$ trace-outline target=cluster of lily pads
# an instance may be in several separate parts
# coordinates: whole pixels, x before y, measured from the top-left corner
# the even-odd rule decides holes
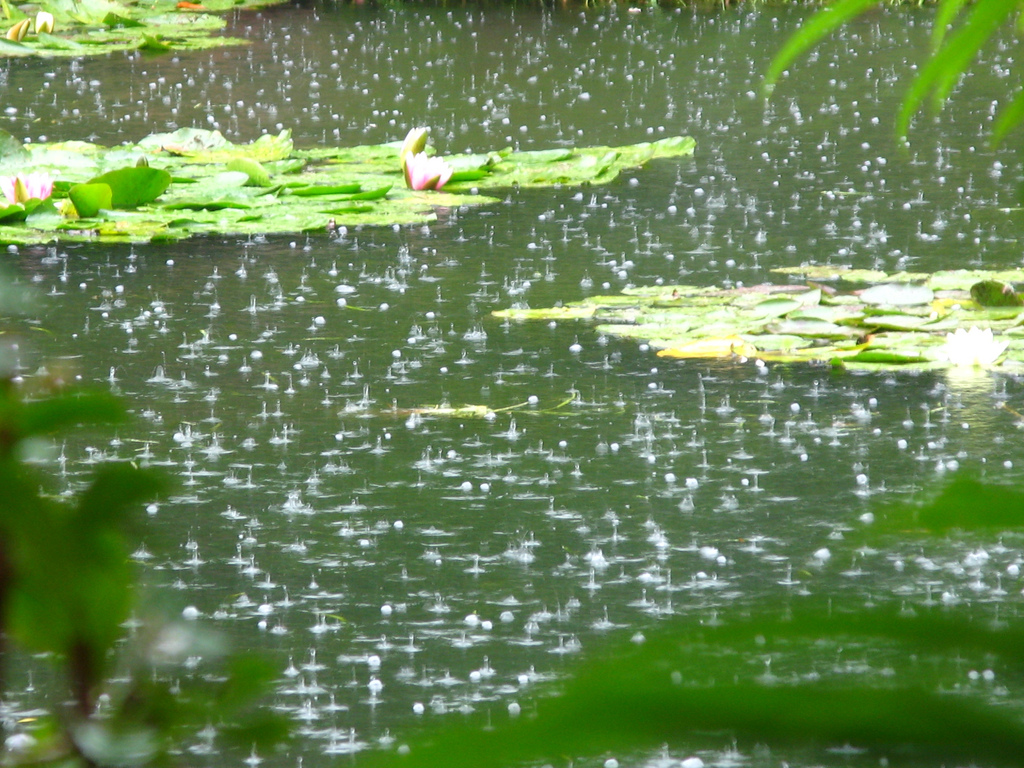
[[[217,35],[227,24],[219,14],[242,8],[254,9],[283,2],[279,0],[153,0],[141,3],[112,0],[44,0],[37,2],[14,4],[6,0],[0,0],[0,29],[0,56],[32,56],[53,57],[103,54],[119,50],[141,50],[149,52],[198,49],[246,43],[243,39]]]
[[[80,56],[122,50],[141,50],[152,53],[170,50],[189,50],[247,43],[243,39],[217,35],[227,24],[219,14],[242,8],[259,8],[284,2],[280,0],[148,0],[143,3],[115,0],[50,0],[14,4],[6,0],[0,0],[0,28],[0,56]]]
[[[662,356],[678,358],[751,358],[784,362],[824,363],[839,367],[876,369],[889,368],[983,370],[995,367],[1013,370],[1024,368],[1024,301],[1011,286],[1024,280],[1024,270],[995,271],[967,270],[894,274],[829,266],[803,266],[772,270],[802,280],[799,284],[761,285],[729,289],[681,285],[629,288],[618,296],[596,296],[562,306],[542,309],[516,308],[494,312],[497,317],[519,320],[588,320],[598,323],[598,332],[646,341]]]
[[[232,143],[217,131],[188,128],[169,133],[151,135],[134,144],[109,148],[86,142],[24,144],[0,130],[0,187],[7,201],[0,211],[0,243],[26,244],[66,240],[132,241],[178,240],[198,234],[247,235],[323,231],[345,226],[411,224],[435,220],[439,209],[498,202],[483,192],[516,186],[529,187],[609,182],[625,169],[638,167],[655,158],[675,158],[692,154],[695,141],[685,136],[621,147],[566,148],[516,152],[511,149],[438,158],[428,150],[426,129],[414,129],[405,142],[346,148],[295,149],[288,130],[243,144]]]

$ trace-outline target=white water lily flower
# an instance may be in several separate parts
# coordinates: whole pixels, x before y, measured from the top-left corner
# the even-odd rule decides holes
[[[942,351],[945,358],[954,366],[969,367],[990,367],[1002,355],[1008,345],[1008,341],[995,341],[992,329],[981,329],[973,326],[968,330],[959,327],[954,333],[947,334],[946,341]]]

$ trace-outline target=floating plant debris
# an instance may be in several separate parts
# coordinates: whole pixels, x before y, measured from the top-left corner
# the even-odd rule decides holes
[[[989,306],[976,300],[982,295],[991,295],[994,283],[1000,296],[1016,297],[1009,283],[1024,281],[1024,270],[995,271],[967,270],[891,274],[833,267],[778,268],[775,272],[814,278],[803,285],[761,285],[729,289],[680,285],[625,289],[620,296],[597,296],[549,309],[516,308],[494,312],[496,317],[523,320],[592,320],[598,322],[598,332],[648,341],[663,357],[692,358],[756,357],[783,362],[815,362],[855,368],[906,368],[923,369],[952,367],[1020,369],[1024,364],[1024,307],[1014,304]],[[840,280],[839,287],[813,281]]]
[[[685,136],[626,146],[517,152],[510,150],[446,157],[455,172],[443,191],[405,190],[398,156],[400,143],[342,148],[295,149],[288,130],[245,144],[233,144],[216,131],[187,128],[166,134],[151,135],[134,144],[109,148],[85,142],[22,144],[8,134],[0,134],[0,173],[47,172],[55,179],[52,205],[43,205],[17,220],[0,221],[0,241],[8,244],[46,243],[54,240],[131,241],[180,240],[200,233],[243,235],[324,231],[343,226],[411,224],[436,220],[438,209],[498,202],[478,191],[504,188],[607,183],[625,169],[638,167],[655,158],[675,158],[692,154],[695,140]]]

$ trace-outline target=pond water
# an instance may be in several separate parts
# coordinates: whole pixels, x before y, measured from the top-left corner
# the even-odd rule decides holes
[[[1020,214],[1000,209],[1017,204],[1018,162],[983,143],[1018,44],[1007,40],[990,53],[942,117],[920,116],[905,151],[891,139],[893,115],[913,69],[904,56],[925,49],[930,28],[928,11],[885,12],[857,23],[793,69],[767,107],[757,94],[767,62],[801,17],[797,11],[565,11],[315,6],[282,7],[236,18],[228,32],[252,40],[248,47],[173,56],[10,62],[3,73],[7,106],[0,127],[29,141],[84,139],[113,143],[183,126],[216,127],[237,141],[289,126],[299,147],[399,140],[412,125],[429,125],[439,151],[629,143],[679,133],[698,139],[694,159],[656,162],[607,187],[510,192],[499,206],[440,212],[430,226],[251,240],[199,239],[176,245],[24,247],[7,259],[41,289],[41,325],[22,361],[28,376],[43,362],[71,366],[86,383],[120,393],[139,418],[114,437],[70,438],[51,464],[61,488],[72,488],[97,462],[132,459],[164,468],[178,483],[174,496],[150,508],[140,561],[146,584],[176,611],[223,631],[240,647],[265,650],[283,672],[270,704],[293,717],[299,740],[286,754],[260,756],[275,764],[328,765],[339,755],[395,745],[462,712],[532,707],[539,682],[559,677],[618,634],[643,632],[671,618],[702,622],[812,595],[915,606],[967,603],[1019,611],[1024,543],[1017,539],[895,543],[876,552],[843,544],[875,504],[933,487],[963,466],[999,483],[1020,483],[1024,451],[1017,437],[1024,396],[1019,379],[999,374],[834,373],[813,367],[661,359],[643,345],[601,336],[586,324],[508,324],[488,313],[522,303],[538,307],[655,282],[727,286],[786,280],[770,268],[818,262],[888,270],[1020,266]],[[670,750],[669,758],[699,753],[709,766],[750,759],[755,747],[721,737]],[[221,756],[213,729],[186,745],[194,762],[240,763],[247,754]],[[416,412],[441,404],[489,408],[488,414]]]

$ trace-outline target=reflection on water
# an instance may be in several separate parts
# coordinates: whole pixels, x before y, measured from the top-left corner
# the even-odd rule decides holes
[[[241,646],[265,649],[281,666],[273,706],[291,715],[302,738],[286,759],[326,765],[336,755],[397,743],[457,712],[487,710],[497,722],[531,705],[538,683],[556,678],[616,633],[640,633],[669,618],[715,622],[752,606],[825,594],[855,602],[970,603],[1016,611],[1023,551],[1018,540],[891,544],[878,550],[855,549],[846,539],[867,525],[876,500],[906,497],[967,466],[1000,483],[1020,480],[1016,412],[1024,412],[1019,381],[999,374],[838,373],[812,367],[662,360],[643,345],[603,337],[586,324],[502,324],[488,313],[518,303],[543,306],[635,283],[741,284],[774,279],[768,269],[812,260],[886,269],[1017,265],[1015,219],[994,206],[1013,199],[1015,171],[975,143],[991,116],[983,89],[965,95],[943,124],[923,123],[908,154],[894,150],[888,134],[907,47],[925,39],[916,17],[877,17],[800,67],[800,89],[784,84],[766,112],[755,95],[764,63],[795,19],[776,13],[702,15],[649,9],[640,14],[282,8],[236,22],[253,46],[181,57],[11,63],[6,129],[35,138],[79,138],[93,132],[106,143],[184,124],[214,126],[243,139],[290,124],[300,144],[398,139],[412,123],[429,123],[441,149],[631,142],[666,133],[693,133],[699,146],[694,160],[654,165],[606,188],[512,192],[493,208],[445,212],[430,226],[235,242],[210,239],[172,246],[27,248],[10,256],[46,295],[41,318],[50,333],[23,362],[28,376],[42,359],[63,358],[89,383],[123,394],[139,419],[111,440],[69,439],[53,469],[65,488],[100,461],[133,460],[164,467],[178,482],[175,496],[152,508],[140,560],[148,582],[188,618],[223,629]],[[754,746],[713,739],[699,745],[708,763],[749,758]],[[189,747],[199,757],[219,745],[212,727]],[[836,67],[848,49],[857,53],[856,69]]]

